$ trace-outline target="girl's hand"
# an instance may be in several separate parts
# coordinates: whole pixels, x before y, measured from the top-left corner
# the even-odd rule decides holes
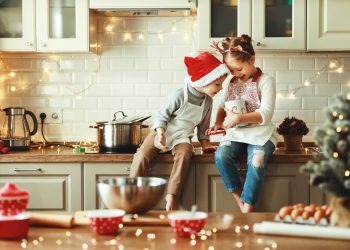
[[[234,113],[234,112],[230,110],[225,108],[226,116],[225,121],[224,119],[224,124],[226,128],[230,128],[234,127],[238,124],[240,123],[241,115],[241,114]]]
[[[203,147],[203,152],[206,153],[214,153],[216,151],[217,147],[218,146],[214,146],[208,145],[210,146]]]
[[[225,130],[224,126],[221,124],[215,124],[215,125],[209,128],[205,131],[205,135],[210,136],[208,135],[214,134],[219,130]]]

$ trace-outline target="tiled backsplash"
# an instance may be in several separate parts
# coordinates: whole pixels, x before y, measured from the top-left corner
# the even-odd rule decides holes
[[[128,115],[154,115],[168,94],[183,86],[185,71],[183,56],[196,54],[196,46],[195,25],[192,18],[153,18],[100,18],[98,38],[101,46],[99,55],[89,54],[63,54],[52,55],[30,54],[1,54],[0,69],[0,108],[11,106],[22,106],[35,112],[45,109],[62,111],[62,124],[47,124],[44,131],[48,140],[71,141],[96,141],[96,130],[88,127],[98,121],[111,120],[115,111],[122,110]],[[305,137],[305,141],[312,141],[312,130],[326,120],[322,109],[330,102],[332,94],[350,91],[350,53],[257,53],[256,65],[276,78],[278,91],[287,91],[300,86],[333,58],[337,59],[344,64],[344,73],[327,73],[321,75],[317,81],[297,92],[295,99],[277,98],[276,110],[273,119],[277,125],[288,115],[303,119],[311,129],[310,133]],[[212,117],[214,122],[219,95],[217,96]],[[7,74],[12,71],[17,73],[13,78]],[[40,132],[34,140],[41,140]],[[106,25],[110,25],[110,31],[105,31]],[[170,31],[174,23],[177,30]],[[167,29],[171,32],[158,33]],[[0,121],[2,126],[3,114],[1,114]]]

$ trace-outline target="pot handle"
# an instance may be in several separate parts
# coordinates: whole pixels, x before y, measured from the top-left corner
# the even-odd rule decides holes
[[[90,125],[89,128],[102,129],[102,127],[100,126],[94,125]]]
[[[118,119],[116,117],[117,113],[121,113],[123,117],[119,120],[121,120],[125,118],[126,117],[128,116],[126,115],[125,115],[123,111],[118,111],[114,113],[114,117],[113,121],[116,121]]]

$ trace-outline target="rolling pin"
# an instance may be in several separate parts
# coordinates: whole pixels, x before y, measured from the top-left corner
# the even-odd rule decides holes
[[[40,213],[34,212],[36,213],[31,212],[30,215],[30,225],[37,226],[59,227],[65,228],[69,228],[73,227],[73,216],[68,214],[58,214]]]

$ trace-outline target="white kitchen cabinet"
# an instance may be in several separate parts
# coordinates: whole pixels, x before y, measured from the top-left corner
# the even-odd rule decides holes
[[[281,49],[296,50],[305,50],[305,39],[306,7],[305,0],[252,0],[252,37],[258,50],[277,50]]]
[[[211,50],[210,45],[214,41],[219,41],[226,37],[236,36],[244,33],[251,35],[251,0],[235,0],[231,1],[221,0],[217,1],[207,0],[198,0],[197,17],[198,39],[198,50]]]
[[[203,50],[210,49],[209,45],[214,41],[219,41],[226,37],[238,36],[242,34],[246,34],[251,35],[257,50],[274,50],[278,49],[295,50],[305,50],[305,21],[306,5],[305,0],[232,0],[234,1],[220,0],[216,1],[212,0],[204,0],[198,2],[198,49]]]
[[[307,3],[307,51],[339,51],[350,50],[350,1],[346,0],[309,0]]]
[[[123,163],[84,163],[84,209],[87,210],[96,209],[104,207],[104,206],[98,196],[97,185],[98,182],[106,179],[129,175],[131,162],[127,162]],[[184,189],[180,197],[180,203],[184,208],[189,209],[195,201],[195,193],[194,180],[195,182],[194,166],[191,166],[184,185]],[[162,163],[160,162],[153,165],[150,177],[151,176],[160,177],[165,179],[169,179],[173,164],[171,163]],[[163,196],[158,205],[153,209],[165,210],[165,200]]]
[[[35,7],[34,0],[9,0],[5,1],[0,1],[0,51],[35,51],[36,46],[35,43]]]
[[[81,163],[0,163],[0,187],[4,186],[8,182],[13,182],[19,187],[28,190],[30,194],[28,210],[55,211],[62,211],[71,212],[81,210],[82,204],[81,172],[82,170]]]
[[[275,164],[269,163],[261,195],[254,211],[259,212],[276,212],[282,207],[288,205],[293,205],[299,203],[309,204],[309,192],[308,177],[300,173],[299,172],[299,164]],[[233,197],[225,188],[224,184],[214,163],[196,163],[196,199],[199,210],[213,212],[225,211],[236,212],[240,211],[240,210]],[[243,179],[245,176],[245,171],[241,172]]]
[[[91,25],[89,28],[89,13],[88,0],[4,0],[0,2],[0,51],[4,51],[61,52],[87,52],[90,50],[89,39],[89,30],[94,27],[91,21]],[[95,41],[91,41],[92,47]]]

